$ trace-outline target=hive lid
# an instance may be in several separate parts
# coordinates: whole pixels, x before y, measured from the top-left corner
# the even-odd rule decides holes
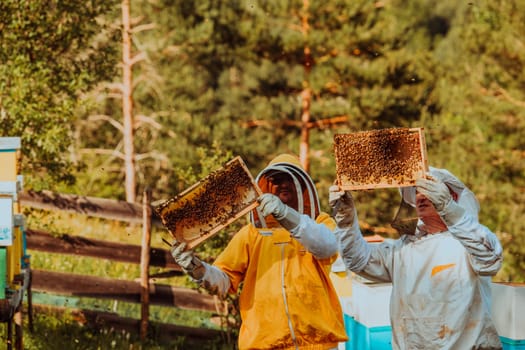
[[[252,176],[241,157],[236,157],[224,165],[184,191],[159,205],[155,209],[165,226],[178,242],[187,242],[188,248],[193,248],[214,235],[226,226],[250,211],[258,205],[256,200],[263,193],[256,185]]]
[[[358,190],[382,188],[414,186],[416,178],[424,175],[428,170],[428,164],[426,152],[426,146],[423,128],[391,128],[334,135],[334,149],[336,165],[336,173],[338,185],[344,190]]]

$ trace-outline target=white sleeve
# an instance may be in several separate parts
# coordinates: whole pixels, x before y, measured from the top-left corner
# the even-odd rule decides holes
[[[217,267],[203,262],[202,263],[205,268],[205,273],[201,280],[196,280],[197,284],[198,283],[212,294],[216,294],[222,297],[226,296],[230,287],[231,283],[226,273]]]
[[[466,249],[469,255],[469,259],[472,267],[477,274],[484,276],[492,276],[496,274],[501,267],[503,258],[503,249],[496,235],[485,226],[481,224],[473,217],[466,213],[461,219],[453,225],[447,227],[451,233]]]
[[[371,245],[363,237],[359,227],[357,216],[356,214],[351,226],[341,228],[337,226],[335,233],[339,243],[340,254],[347,268],[352,271],[368,279],[381,282],[392,282],[391,273],[393,250],[393,244],[389,241]]]
[[[337,252],[337,241],[334,234],[326,225],[318,223],[308,216],[304,214],[300,216],[300,221],[299,225],[290,231],[293,238],[297,239],[304,247],[318,259],[325,259],[334,256]]]

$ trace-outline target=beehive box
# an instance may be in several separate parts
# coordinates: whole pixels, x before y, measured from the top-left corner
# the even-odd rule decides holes
[[[423,128],[392,128],[344,134],[335,134],[334,139],[334,149],[336,164],[336,173],[338,184],[343,190],[357,190],[381,188],[413,186],[416,178],[425,174],[428,170],[428,163],[426,153],[426,146]]]
[[[189,248],[193,248],[212,236],[231,223],[254,208],[258,205],[256,200],[262,193],[255,183],[253,178],[243,161],[240,157],[236,157],[183,192],[159,205],[155,209],[165,226],[178,242],[187,242]]]
[[[342,298],[341,302],[347,334],[349,338],[345,344],[345,350],[391,350],[392,329],[389,312],[390,302],[390,297],[392,290],[392,283],[381,283],[373,282],[357,275],[353,274],[351,277],[351,283],[352,293],[350,297]]]
[[[525,284],[521,283],[501,283],[491,282],[492,304],[492,317],[496,328],[503,343],[503,349],[525,349]]]

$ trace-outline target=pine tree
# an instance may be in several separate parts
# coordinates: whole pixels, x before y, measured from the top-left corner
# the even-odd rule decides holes
[[[525,213],[525,145],[521,135],[525,134],[525,95],[523,88],[525,81],[525,47],[523,39],[525,32],[525,4],[522,0],[510,1],[486,1],[466,3],[458,7],[452,22],[450,34],[443,40],[435,54],[441,57],[439,89],[435,90],[443,111],[432,118],[434,140],[431,147],[440,166],[447,166],[473,188],[481,203],[481,221],[497,232],[504,246],[504,267],[498,276],[499,279],[523,281],[523,272],[525,268],[524,231],[523,217]]]

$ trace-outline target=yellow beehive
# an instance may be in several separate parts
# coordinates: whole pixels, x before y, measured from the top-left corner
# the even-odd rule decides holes
[[[0,288],[5,288],[7,285],[13,289],[18,289],[21,285],[14,280],[21,272],[21,260],[23,252],[23,245],[22,232],[20,228],[13,225],[15,215],[20,213],[20,205],[17,198],[19,188],[18,184],[19,160],[20,155],[21,141],[19,137],[0,137],[0,163],[2,166],[0,170],[0,197],[8,203],[9,209],[4,211],[0,215],[6,215],[10,217],[2,217],[2,219],[9,223],[9,237],[3,237],[0,243],[2,251],[1,256],[4,260],[0,264],[5,271],[1,271],[6,276],[0,283]]]
[[[17,178],[18,164],[17,166],[18,155],[19,157],[18,151],[20,148],[20,138],[16,137],[0,137],[0,162],[1,166],[0,175],[0,182],[16,182]]]

